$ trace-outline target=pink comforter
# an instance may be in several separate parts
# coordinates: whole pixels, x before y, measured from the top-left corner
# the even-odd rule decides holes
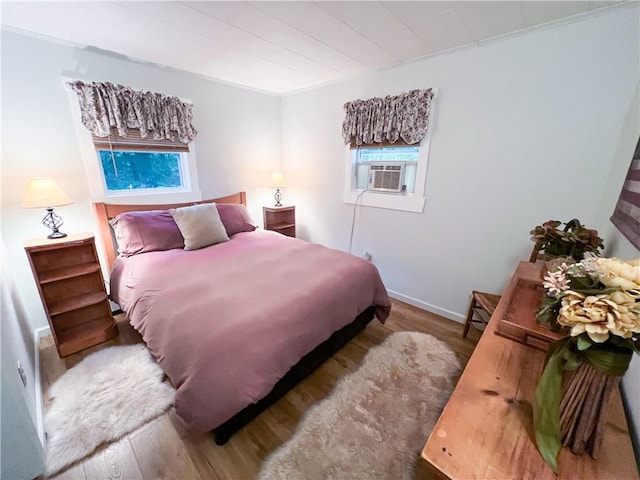
[[[346,253],[267,231],[258,231],[235,234],[231,241],[194,251],[173,250],[147,253],[116,260],[111,277],[111,295],[124,311],[176,388],[175,409],[190,429],[201,431],[212,430],[248,405],[264,397],[284,374],[307,353],[371,305],[376,305],[376,317],[383,322],[390,312],[390,302],[377,270],[372,263]]]

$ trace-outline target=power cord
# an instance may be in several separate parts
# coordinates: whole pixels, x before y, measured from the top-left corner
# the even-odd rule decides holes
[[[353,210],[353,212],[351,228],[349,244],[349,253],[352,253],[352,245],[353,237],[355,222],[356,212],[358,205],[358,203],[363,194],[370,191],[370,190],[366,189],[362,191],[361,191],[356,198]]]

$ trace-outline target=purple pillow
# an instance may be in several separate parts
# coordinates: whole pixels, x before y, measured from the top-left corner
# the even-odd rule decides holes
[[[216,204],[219,215],[229,237],[240,232],[250,232],[256,230],[256,225],[245,206],[241,204],[231,204],[220,203]]]
[[[172,215],[167,210],[153,210],[151,211],[125,212],[115,217],[110,222],[116,237],[119,253],[124,256],[129,256],[141,253],[184,248],[184,239]]]

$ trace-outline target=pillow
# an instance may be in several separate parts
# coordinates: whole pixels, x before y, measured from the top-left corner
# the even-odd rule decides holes
[[[215,203],[208,203],[168,210],[175,220],[184,238],[184,250],[194,250],[230,240],[218,213]]]
[[[217,204],[217,209],[221,220],[226,230],[227,235],[230,237],[235,234],[241,232],[250,232],[255,230],[256,226],[247,209],[243,204]]]
[[[151,211],[127,212],[118,215],[109,222],[115,234],[119,253],[124,256],[128,256],[153,251],[162,251],[171,249],[184,248],[184,242],[183,237],[172,215],[167,210],[155,210]]]

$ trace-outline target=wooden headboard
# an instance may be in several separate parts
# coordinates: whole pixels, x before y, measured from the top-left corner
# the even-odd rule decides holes
[[[246,205],[246,192],[238,192],[238,193],[220,198],[182,203],[164,204],[143,204],[129,205],[101,203],[93,203],[94,210],[99,226],[99,234],[103,248],[103,252],[107,263],[107,271],[110,272],[117,255],[117,247],[109,224],[109,220],[124,212],[156,210],[165,210],[198,204],[209,203],[234,203]]]

